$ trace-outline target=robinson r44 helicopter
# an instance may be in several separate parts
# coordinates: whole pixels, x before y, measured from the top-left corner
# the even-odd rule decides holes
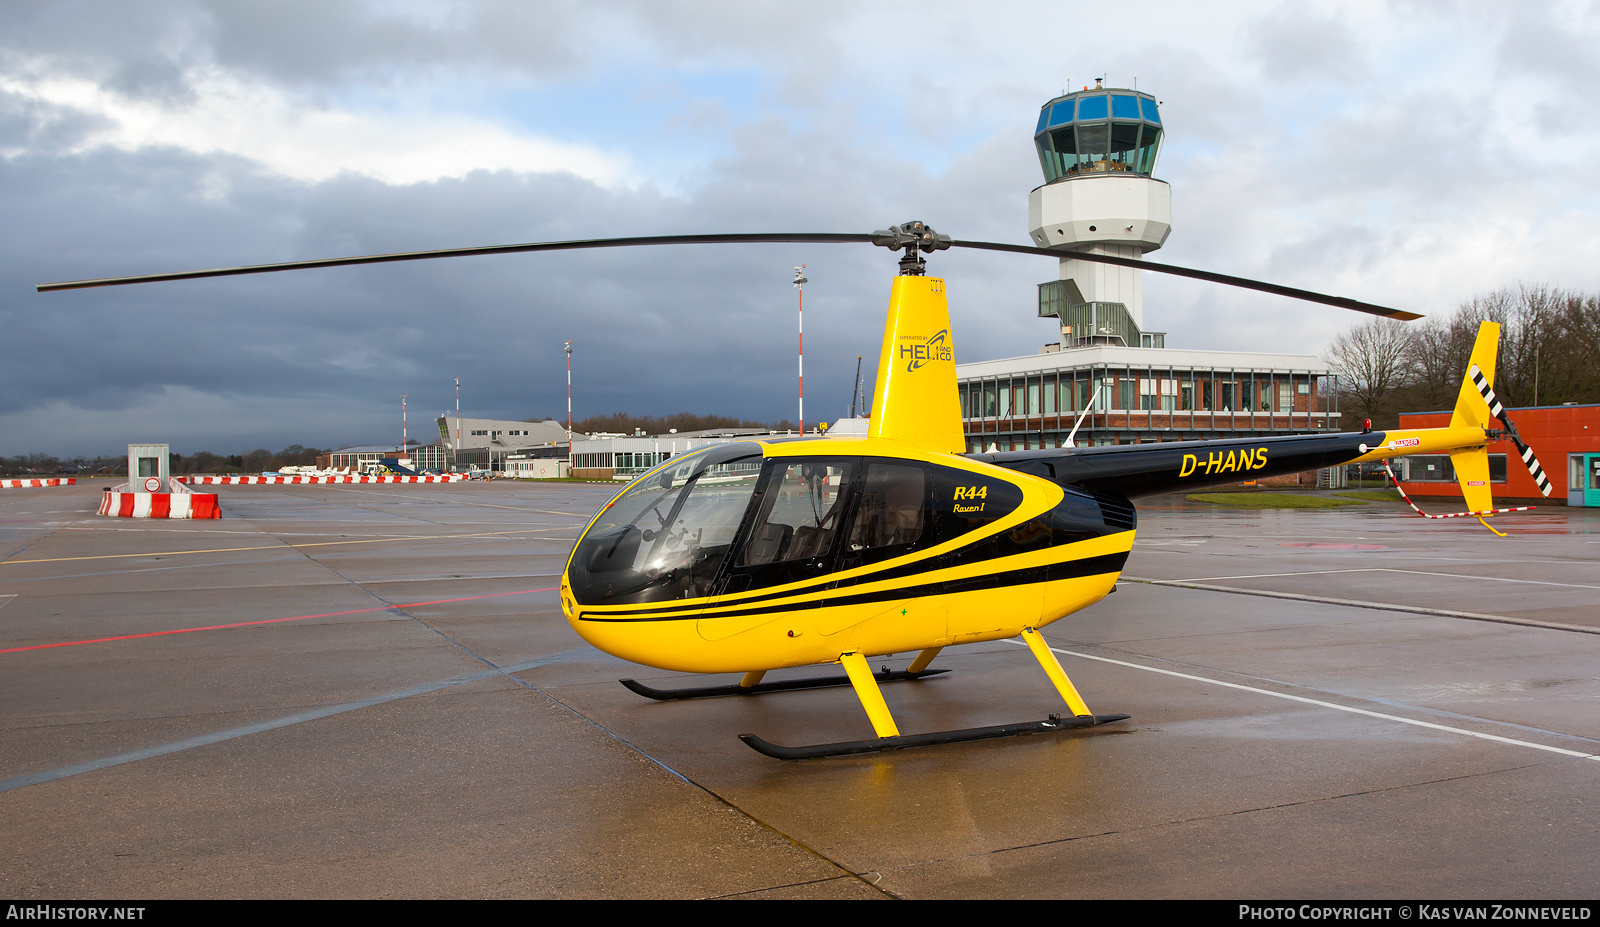
[[[1546,496],[1550,485],[1492,392],[1499,326],[1483,322],[1448,427],[968,454],[963,435],[945,280],[925,274],[924,253],[957,247],[1061,257],[1056,249],[954,240],[914,221],[870,234],[744,234],[634,237],[426,251],[45,284],[42,291],[445,257],[646,245],[766,242],[871,243],[903,252],[890,295],[867,437],[757,439],[704,448],[669,459],[631,482],[592,517],[570,554],[559,588],[563,613],[579,636],[607,653],[648,666],[691,673],[743,673],[738,684],[665,690],[622,679],[633,692],[660,700],[760,694],[837,685],[852,685],[876,734],[872,739],[787,748],[747,733],[740,738],[765,755],[783,759],[814,758],[1068,730],[1122,720],[1128,715],[1092,713],[1039,631],[1111,593],[1135,540],[1137,514],[1129,498],[1411,454],[1449,452],[1471,516],[1494,512],[1486,444],[1510,436]],[[910,735],[901,735],[880,691],[881,683],[925,679],[943,647],[1021,636],[1071,713],[1038,721]],[[1246,279],[1108,255],[1074,252],[1075,258],[1224,283],[1403,320],[1421,318],[1413,313]],[[762,682],[768,671],[837,662],[846,674]],[[869,658],[912,651],[917,655],[905,671],[871,671]]]

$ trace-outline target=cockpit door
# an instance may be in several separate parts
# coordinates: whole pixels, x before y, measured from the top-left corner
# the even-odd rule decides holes
[[[717,596],[700,620],[700,634],[710,640],[720,640],[777,618],[791,606],[804,609],[803,597],[823,590],[825,583],[807,583],[813,580],[825,580],[835,567],[846,524],[855,503],[860,461],[854,457],[769,458],[750,511],[726,563]],[[779,589],[793,585],[793,593],[777,592],[761,596],[760,604],[751,601],[759,590]]]

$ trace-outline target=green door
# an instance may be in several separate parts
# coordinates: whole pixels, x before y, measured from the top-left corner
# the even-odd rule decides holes
[[[1600,507],[1600,454],[1585,454],[1584,506],[1589,507]]]

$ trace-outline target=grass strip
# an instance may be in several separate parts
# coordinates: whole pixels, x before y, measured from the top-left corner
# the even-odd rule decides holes
[[[1341,499],[1329,497],[1279,493],[1245,492],[1220,492],[1216,493],[1197,493],[1188,495],[1186,500],[1194,502],[1256,508],[1333,508],[1366,504],[1362,501],[1353,499]]]
[[[1345,492],[1336,493],[1336,496],[1375,502],[1402,502],[1401,496],[1395,491],[1391,489],[1386,491],[1366,490],[1368,491]]]

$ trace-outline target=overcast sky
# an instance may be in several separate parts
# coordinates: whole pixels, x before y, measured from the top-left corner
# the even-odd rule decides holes
[[[865,231],[917,217],[956,237],[1027,243],[1027,193],[1043,181],[1030,138],[1041,103],[1099,77],[1156,94],[1169,135],[1155,174],[1173,185],[1173,233],[1153,258],[1426,312],[1447,312],[1472,295],[1521,282],[1600,291],[1600,7],[1593,3],[1302,3],[974,4],[559,2],[5,2],[0,21],[0,453],[121,454],[129,441],[167,441],[180,453],[399,441],[401,394],[409,394],[411,434],[424,440],[460,376],[465,416],[565,416],[564,340],[574,341],[574,414],[706,412],[769,420],[795,416],[795,264],[806,263],[807,420],[831,420],[847,412],[856,355],[872,369],[895,258],[869,246],[720,246],[474,258],[38,295],[43,281],[383,252],[586,237],[700,232]],[[1176,347],[1315,353],[1364,315],[1147,274],[1145,323]],[[958,362],[1033,353],[1055,333],[1035,315],[1034,285],[1055,275],[1049,259],[942,252],[929,269],[948,280]]]

